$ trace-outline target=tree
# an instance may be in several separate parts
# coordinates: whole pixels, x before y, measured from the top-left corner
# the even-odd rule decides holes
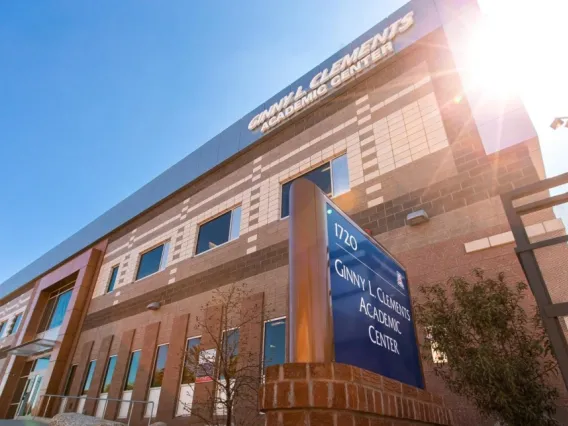
[[[434,372],[454,392],[469,399],[485,417],[495,417],[499,422],[512,426],[550,426],[558,424],[553,418],[558,391],[552,384],[552,377],[558,374],[557,363],[551,352],[551,346],[536,310],[529,316],[521,304],[527,293],[527,285],[521,281],[512,286],[506,283],[504,273],[499,273],[495,279],[487,278],[479,268],[472,272],[475,279],[471,282],[462,277],[450,277],[447,286],[439,284],[420,287],[421,301],[415,301],[416,322],[427,330],[427,337],[423,347],[429,356],[432,350],[441,352],[446,358],[433,362],[431,356],[423,357],[433,363]]]
[[[196,404],[186,410],[208,425],[245,426],[258,424],[258,393],[260,382],[261,362],[259,353],[249,349],[249,335],[248,330],[252,327],[262,327],[265,312],[261,301],[243,310],[242,302],[251,295],[245,284],[234,284],[227,287],[215,290],[211,299],[201,307],[201,314],[196,317],[196,326],[202,330],[201,342],[209,342],[206,351],[202,345],[195,346],[186,352],[184,375],[192,376],[190,381],[207,383],[204,387],[207,393],[206,403]]]

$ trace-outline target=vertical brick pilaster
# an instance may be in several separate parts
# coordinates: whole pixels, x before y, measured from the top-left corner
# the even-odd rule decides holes
[[[239,393],[239,398],[235,402],[235,415],[237,418],[237,423],[243,422],[243,424],[252,421],[252,416],[257,415],[258,395],[260,385],[262,330],[263,324],[264,292],[254,294],[243,300],[241,308],[241,322],[239,341],[239,370],[243,372],[243,378],[246,382]]]
[[[186,348],[186,337],[189,318],[189,314],[185,314],[175,318],[173,322],[172,333],[170,339],[168,353],[165,368],[164,375],[156,417],[156,421],[160,421],[169,422],[175,415],[176,404],[178,397],[181,373],[183,366]]]
[[[90,388],[87,394],[87,397],[92,398],[98,398],[101,387],[101,384],[104,379],[103,376],[105,372],[108,361],[111,344],[114,336],[110,335],[105,337],[102,341],[97,357],[97,362]],[[95,400],[87,400],[85,403],[84,413],[87,415],[94,415],[96,405],[97,405]]]
[[[212,349],[213,348],[218,349],[216,342],[220,342],[222,329],[221,328],[222,306],[210,306],[205,309],[203,319],[206,325],[202,330],[201,345],[202,350]],[[215,387],[213,382],[196,384],[193,401],[193,410],[199,410],[201,417],[206,418],[211,415],[211,405],[210,396],[214,395]]]
[[[86,377],[88,366],[91,359],[91,354],[94,342],[95,341],[89,341],[84,343],[81,349],[81,353],[69,394],[71,396],[79,396],[80,391]],[[68,401],[66,408],[66,412],[70,412],[75,410],[77,406],[77,399],[73,399]]]
[[[0,418],[7,418],[8,411],[13,400],[17,395],[19,380],[23,373],[26,361],[25,357],[15,357],[12,367],[8,373],[8,377],[0,397]],[[7,358],[5,362],[9,363],[9,358]]]
[[[110,399],[120,399],[122,395],[123,386],[129,363],[133,338],[136,330],[132,329],[124,332],[121,338],[115,369],[109,390],[108,397]],[[109,401],[106,410],[104,417],[109,420],[114,420],[118,412],[119,404],[114,401]]]
[[[134,387],[132,394],[132,400],[137,400],[141,401],[147,399],[148,391],[152,373],[160,324],[160,321],[146,326],[144,331],[143,346],[141,353],[139,366],[136,377]],[[133,404],[131,412],[132,424],[138,424],[143,417],[146,408],[139,404]]]

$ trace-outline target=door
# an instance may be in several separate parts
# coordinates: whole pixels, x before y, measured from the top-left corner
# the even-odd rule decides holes
[[[36,403],[38,397],[42,379],[42,375],[36,375],[28,378],[27,382],[18,407],[17,412],[17,417],[29,416],[32,414],[32,410]]]

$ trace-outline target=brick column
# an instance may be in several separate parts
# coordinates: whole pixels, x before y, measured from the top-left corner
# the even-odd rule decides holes
[[[108,361],[111,344],[114,336],[111,335],[104,338],[101,343],[97,358],[97,362],[90,388],[87,394],[87,397],[92,398],[98,398],[103,378]],[[85,402],[84,413],[87,415],[94,415],[96,405],[97,405],[95,400],[88,400]]]
[[[81,349],[81,353],[80,358],[78,363],[73,381],[70,389],[69,396],[79,396],[80,391],[86,377],[88,366],[91,359],[91,354],[94,341],[89,341],[84,343]],[[70,399],[66,405],[65,412],[71,412],[76,410],[78,399]]]
[[[218,349],[216,343],[220,341],[221,337],[221,326],[222,306],[208,306],[204,313],[204,321],[207,323],[202,332],[201,343],[201,350],[205,350],[214,348]],[[195,385],[195,389],[192,408],[195,411],[199,410],[200,416],[204,418],[210,418],[212,411],[212,407],[210,397],[215,391],[215,385],[212,381],[207,383],[200,383]]]
[[[136,377],[134,387],[132,394],[132,400],[146,400],[147,398],[156,351],[158,335],[160,326],[160,321],[146,326],[144,332],[143,345],[141,353],[139,366]],[[141,404],[132,404],[131,415],[132,424],[136,425],[140,423],[145,412],[146,407]]]
[[[21,396],[21,386],[19,386],[20,377],[25,374],[24,370],[26,362],[26,357],[15,357],[11,370],[8,372],[8,376],[0,399],[0,418],[7,418],[11,403],[13,403],[17,398]]]
[[[166,362],[161,390],[156,417],[155,421],[162,421],[166,423],[174,418],[178,398],[181,376],[185,355],[187,338],[186,337],[189,318],[189,314],[185,314],[175,318],[173,322],[172,331],[168,351],[168,356]]]
[[[242,373],[242,378],[237,380],[245,381],[239,385],[239,396],[235,401],[235,410],[236,424],[249,424],[259,418],[258,407],[258,394],[260,386],[261,364],[261,350],[263,321],[264,293],[256,293],[243,300],[241,308],[241,323],[239,339],[239,363],[238,368]]]
[[[133,329],[124,332],[121,338],[115,369],[109,390],[108,397],[110,399],[121,399],[125,378],[129,364],[132,344],[135,332],[135,330]],[[104,417],[109,420],[114,420],[118,413],[119,404],[115,401],[108,401],[107,408]]]
[[[388,424],[392,426],[429,425],[453,425],[451,413],[445,406],[443,399],[433,394],[359,368],[337,363],[323,364],[303,364],[292,363],[269,367],[266,373],[266,380],[259,395],[261,411],[266,412],[266,426],[289,425],[322,426],[335,424],[339,426],[359,424],[372,425]]]

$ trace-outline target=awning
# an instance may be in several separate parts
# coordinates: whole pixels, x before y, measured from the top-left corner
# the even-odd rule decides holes
[[[21,356],[31,356],[36,355],[52,350],[57,342],[56,340],[44,339],[39,338],[22,344],[11,348],[6,350],[6,353],[10,355]]]

